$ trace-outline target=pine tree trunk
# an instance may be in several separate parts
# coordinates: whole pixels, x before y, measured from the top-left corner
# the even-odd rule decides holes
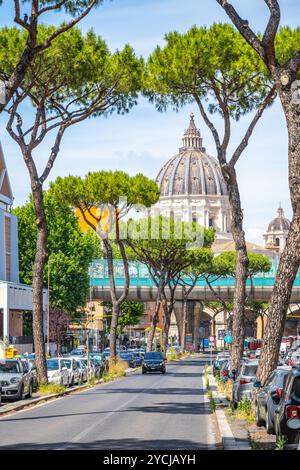
[[[156,301],[155,311],[152,319],[148,336],[147,341],[146,351],[151,353],[154,338],[155,334],[155,332],[159,317],[159,311],[161,304],[161,300],[159,296],[159,294]]]
[[[119,306],[118,302],[113,301],[112,304],[112,318],[110,332],[110,360],[114,363],[116,362],[117,356],[116,340],[117,336],[117,330],[119,315]]]
[[[187,322],[187,298],[184,298],[183,303],[183,310],[182,325],[182,329],[181,348],[181,352],[184,352],[185,350],[186,344],[186,340]]]
[[[47,261],[47,229],[44,208],[42,186],[37,184],[32,187],[33,202],[35,211],[37,228],[36,253],[33,269],[32,294],[33,322],[33,334],[35,353],[35,359],[37,370],[37,376],[39,384],[44,384],[48,382],[47,373],[45,351],[44,324],[43,299],[43,274],[45,265]]]
[[[228,165],[223,170],[223,172],[229,192],[229,199],[232,217],[231,224],[231,230],[235,244],[236,254],[236,269],[235,278],[234,303],[232,317],[232,334],[233,340],[232,344],[231,359],[232,363],[231,365],[232,369],[239,369],[241,360],[243,355],[245,330],[245,317],[246,287],[248,260],[245,234],[243,228],[243,214],[238,186],[237,182],[235,169]]]
[[[260,358],[257,376],[260,381],[264,384],[270,373],[277,367],[280,345],[284,330],[293,284],[299,268],[300,260],[300,116],[299,111],[300,105],[292,102],[292,96],[291,91],[281,91],[280,96],[286,119],[289,139],[289,153],[288,157],[289,163],[289,180],[291,200],[293,211],[293,216],[285,248],[281,256],[276,276],[275,286],[272,294],[268,311],[268,320],[264,334],[264,342]]]

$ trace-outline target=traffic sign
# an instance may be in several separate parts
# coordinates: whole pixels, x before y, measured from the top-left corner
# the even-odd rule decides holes
[[[232,342],[232,336],[228,335],[224,337],[224,341],[229,344],[233,343]]]
[[[209,342],[213,343],[215,341],[215,337],[213,336],[209,336]]]

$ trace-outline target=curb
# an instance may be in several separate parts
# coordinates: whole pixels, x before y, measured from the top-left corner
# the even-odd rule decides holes
[[[250,443],[239,443],[235,438],[233,434],[229,423],[225,414],[224,410],[219,408],[215,410],[216,421],[219,431],[221,438],[222,446],[223,450],[252,450]],[[228,405],[228,400],[224,397],[219,395],[216,391],[212,391],[213,399],[217,399],[216,406],[224,406]],[[216,383],[212,374],[208,373],[209,383],[210,386],[216,386]]]
[[[25,403],[17,404],[6,409],[0,409],[0,417],[16,412],[20,411],[24,409],[33,407],[41,403],[51,401],[58,398],[69,395],[76,392],[81,391],[87,390],[96,386],[103,383],[103,379],[100,379],[96,384],[92,385],[85,384],[74,387],[67,389],[62,393],[45,395],[26,401]],[[125,376],[129,376],[133,373],[139,370],[141,368],[137,368],[133,369],[127,369],[125,372]],[[123,377],[118,377],[116,380]],[[1,405],[4,406],[6,405]]]
[[[76,392],[86,390],[103,383],[101,378],[100,381],[94,385],[91,386],[86,384],[78,386],[74,388],[68,389],[62,393],[52,394],[42,396],[29,400],[24,403],[18,404],[3,410],[2,411],[0,407],[0,417],[4,416],[11,413],[23,410],[24,409],[32,407],[41,403],[46,402],[65,396],[69,395]]]

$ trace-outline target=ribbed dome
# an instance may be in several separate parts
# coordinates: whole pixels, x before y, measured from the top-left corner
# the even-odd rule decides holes
[[[286,218],[284,217],[284,213],[283,208],[279,207],[277,212],[278,216],[271,221],[268,227],[268,232],[279,231],[289,230],[290,226],[290,221]]]
[[[183,147],[179,149],[179,153],[170,159],[162,168],[157,176],[156,180],[161,192],[161,197],[165,196],[186,195],[227,195],[227,189],[217,160],[209,156],[205,153],[205,149],[202,145],[202,139],[199,131],[196,127],[194,121],[194,116],[192,113],[189,126],[185,131],[183,138]]]

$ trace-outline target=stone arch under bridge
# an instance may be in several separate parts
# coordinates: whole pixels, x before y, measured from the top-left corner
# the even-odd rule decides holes
[[[195,347],[197,347],[199,339],[199,328],[202,327],[206,337],[213,335],[218,338],[218,330],[230,330],[230,323],[231,313],[226,313],[221,309],[217,311],[206,306],[203,306],[202,302],[193,300],[188,300],[187,305],[187,324],[186,333],[192,333],[192,340]],[[267,320],[267,312],[261,316],[251,309],[246,309],[245,314],[245,337],[253,337],[262,338]],[[284,336],[295,336],[300,333],[300,304],[291,304],[289,310],[284,331]],[[183,301],[176,301],[174,307],[173,327],[177,327],[179,336],[181,339],[182,331]]]

